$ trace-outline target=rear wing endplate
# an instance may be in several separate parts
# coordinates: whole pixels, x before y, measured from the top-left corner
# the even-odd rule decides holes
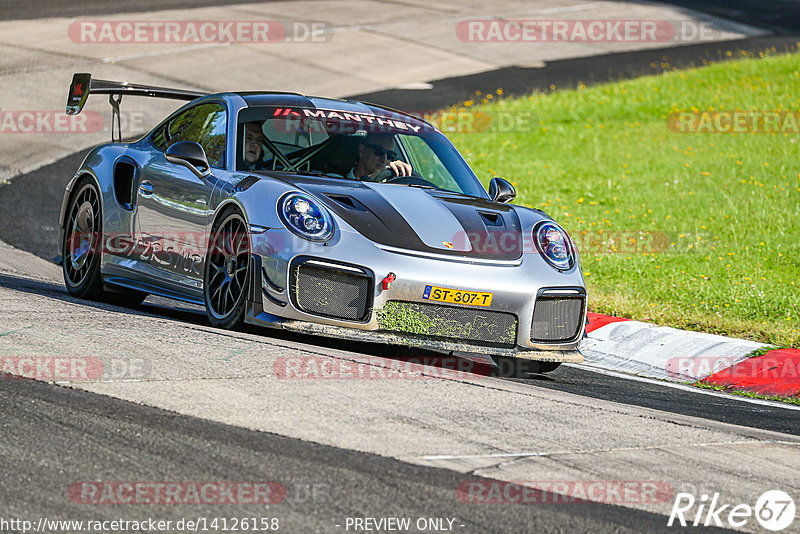
[[[79,114],[84,107],[89,94],[109,94],[109,102],[112,107],[112,142],[121,142],[121,121],[119,111],[119,106],[123,95],[142,96],[189,101],[206,95],[208,93],[151,86],[121,82],[93,79],[89,73],[74,73],[70,87],[66,107],[66,114],[71,115]],[[116,122],[117,139],[115,139],[114,126]]]

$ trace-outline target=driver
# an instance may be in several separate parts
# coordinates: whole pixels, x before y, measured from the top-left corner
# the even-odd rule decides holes
[[[239,170],[258,170],[264,168],[263,160],[264,140],[265,137],[262,128],[263,124],[262,120],[244,123],[243,144],[243,156],[244,168]]]
[[[358,162],[345,177],[350,179],[374,181],[379,173],[390,168],[395,177],[407,177],[412,175],[412,166],[408,163],[399,160],[397,154],[394,150],[395,146],[394,137],[390,134],[379,133],[370,135],[358,145]]]

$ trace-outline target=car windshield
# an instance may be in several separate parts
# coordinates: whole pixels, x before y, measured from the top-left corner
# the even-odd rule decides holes
[[[378,116],[355,112],[302,108],[252,107],[239,112],[237,142],[237,170],[267,170],[319,175],[354,180],[377,181],[401,185],[437,189],[486,198],[484,188],[462,157],[446,137],[426,123],[404,115],[389,113]],[[407,176],[398,176],[390,169],[385,169],[389,162],[401,162],[407,171]]]

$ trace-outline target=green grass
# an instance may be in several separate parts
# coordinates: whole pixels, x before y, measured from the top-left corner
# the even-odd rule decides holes
[[[424,314],[410,307],[397,302],[389,301],[384,305],[383,309],[378,312],[378,322],[381,328],[389,330],[399,331],[420,334],[428,334],[435,329],[435,323],[428,317]]]
[[[498,343],[513,344],[516,339],[516,324],[501,332],[498,325],[492,321],[475,319],[472,323],[464,323],[437,315],[434,311],[430,311],[420,304],[395,301],[388,301],[378,313],[378,323],[381,329],[403,332],[414,334],[460,339],[485,338],[494,340]]]
[[[690,384],[701,389],[713,390],[746,397],[764,400],[800,405],[800,397],[765,396],[749,391],[736,390],[729,386],[722,386],[700,382],[696,382],[698,383]]]
[[[516,203],[545,210],[568,229],[579,247],[593,311],[690,329],[742,337],[785,346],[799,346],[800,335],[800,134],[738,134],[680,133],[668,129],[667,119],[671,112],[695,110],[800,110],[800,54],[734,60],[698,69],[672,72],[633,80],[511,99],[501,99],[502,89],[492,95],[478,95],[463,106],[490,114],[500,112],[536,117],[531,126],[512,133],[448,133],[485,183],[493,176],[505,177],[518,188]],[[640,243],[635,250],[630,239]]]

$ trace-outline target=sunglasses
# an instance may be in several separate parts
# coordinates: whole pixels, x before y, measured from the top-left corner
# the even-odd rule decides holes
[[[398,156],[396,152],[388,150],[381,146],[367,143],[365,145],[372,149],[375,155],[380,158],[385,157],[390,161],[394,161],[398,159]]]

